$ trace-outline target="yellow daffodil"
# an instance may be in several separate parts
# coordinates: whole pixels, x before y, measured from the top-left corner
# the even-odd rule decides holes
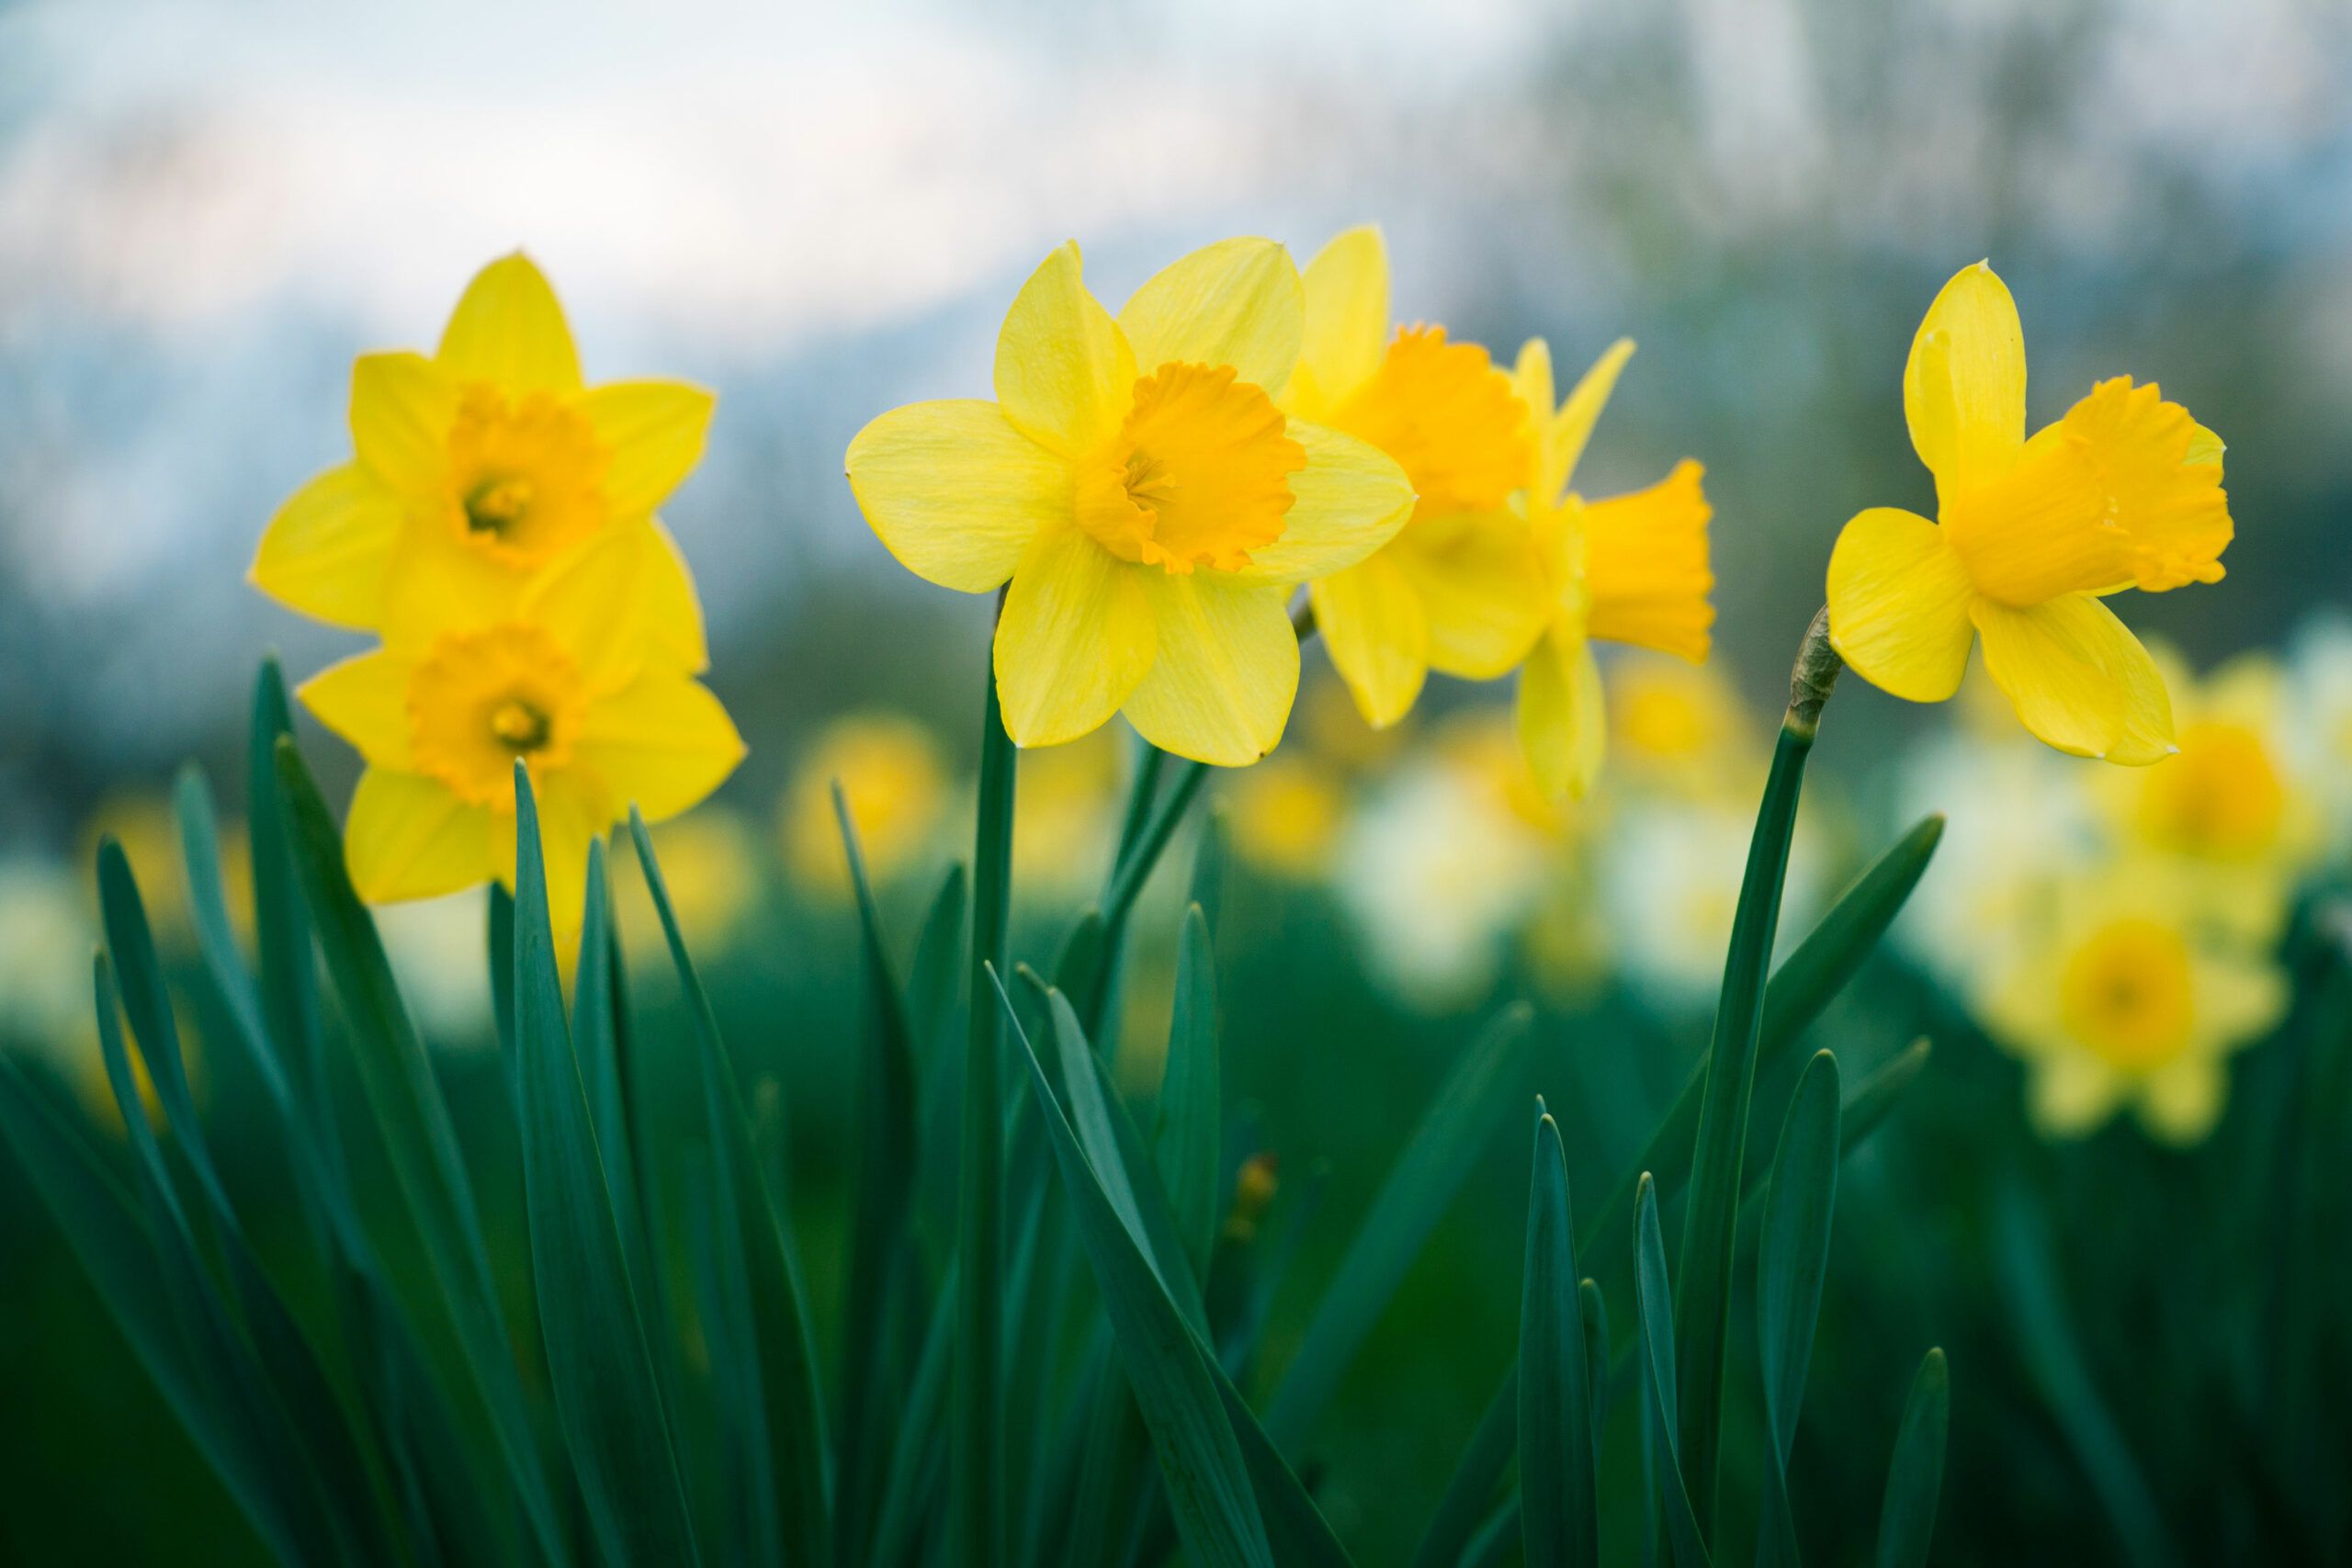
[[[1645,490],[1589,502],[1570,488],[1578,460],[1633,345],[1623,339],[1608,350],[1557,407],[1549,346],[1540,338],[1524,345],[1513,372],[1520,395],[1531,412],[1533,434],[1522,505],[1531,559],[1518,633],[1530,639],[1518,686],[1517,718],[1521,739],[1537,780],[1551,795],[1582,795],[1599,773],[1607,736],[1604,697],[1590,643],[1597,638],[1654,649],[1698,663],[1707,657],[1713,615],[1707,528],[1713,512],[1703,493],[1702,465],[1685,458],[1664,479]]]
[[[2080,1135],[2128,1106],[2152,1134],[2172,1144],[2194,1144],[2209,1133],[2226,1098],[2225,1056],[2260,1038],[2282,1018],[2289,987],[2277,966],[2233,943],[2216,942],[2189,918],[2194,899],[2165,867],[2129,862],[2065,884],[2041,940],[2018,945],[2016,962],[1987,978],[1979,1010],[1996,1038],[2028,1065],[2030,1109],[2037,1124],[2051,1136]]]
[[[1827,572],[1831,640],[1846,661],[1878,687],[1912,701],[1944,701],[1958,689],[1972,645],[1982,636],[1986,668],[2030,733],[2063,751],[2139,766],[2174,749],[2171,705],[2155,663],[2102,599],[2129,587],[2154,592],[2222,577],[2219,558],[2233,536],[2222,481],[2222,442],[2150,384],[2136,387],[2127,376],[2100,382],[2058,422],[2026,438],[2026,361],[2016,305],[2002,281],[1982,262],[1958,274],[1938,296],[1917,333],[1905,374],[1905,410],[1915,447],[1937,480],[1939,521],[1891,507],[1861,512],[1843,528]]]
[[[877,886],[889,882],[911,865],[932,843],[948,804],[947,781],[936,743],[924,727],[900,715],[876,712],[850,715],[829,725],[817,735],[798,764],[780,806],[780,826],[787,869],[801,885],[838,895],[847,893],[852,884],[831,792],[838,780],[859,837],[868,874]]]
[[[1326,868],[1345,815],[1345,796],[1330,768],[1317,759],[1287,751],[1235,781],[1225,795],[1226,818],[1234,853],[1246,863],[1280,877],[1303,883],[1318,877]]]
[[[1747,792],[1763,759],[1755,730],[1738,695],[1716,665],[1690,665],[1669,659],[1644,656],[1623,660],[1612,667],[1610,683],[1611,745],[1617,765],[1643,786],[1685,795]]]
[[[680,814],[717,788],[744,753],[734,725],[707,688],[644,650],[649,642],[639,625],[650,612],[639,590],[640,554],[628,536],[616,534],[565,560],[526,588],[509,617],[388,645],[334,666],[305,683],[298,694],[323,724],[354,745],[369,764],[356,791],[345,829],[346,861],[357,892],[371,903],[435,897],[492,878],[512,886],[514,848],[513,764],[520,759],[530,768],[541,818],[550,907],[566,930],[576,930],[582,905],[587,845],[636,805],[651,822]]]
[[[1121,781],[1121,749],[1110,731],[1099,730],[1075,743],[1052,749],[1023,761],[1014,805],[1012,855],[1015,897],[1046,904],[1064,904],[1098,886],[1108,867],[1115,833]]]
[[[283,505],[266,528],[250,574],[254,584],[292,608],[333,624],[382,632],[387,641],[415,640],[460,625],[487,626],[512,615],[533,582],[563,559],[612,533],[625,536],[637,560],[650,650],[678,668],[697,672],[707,665],[699,609],[684,560],[653,513],[699,461],[714,400],[706,390],[676,381],[639,380],[585,387],[569,327],[547,279],[519,253],[488,265],[466,289],[432,357],[408,352],[367,354],[354,367],[350,415],[356,457],[312,479]]]
[[[1269,241],[1236,238],[1191,254],[1146,282],[1114,318],[1085,288],[1074,242],[1048,255],[1016,296],[997,342],[994,400],[934,401],[896,409],[867,424],[847,450],[847,477],[870,525],[900,562],[929,581],[970,592],[1008,586],[994,640],[994,669],[1006,731],[1020,746],[1046,746],[1079,739],[1120,711],[1155,746],[1203,761],[1237,766],[1256,761],[1279,742],[1296,689],[1299,652],[1285,604],[1292,585],[1351,566],[1385,543],[1410,513],[1414,494],[1398,465],[1364,442],[1286,415],[1273,402],[1298,360],[1303,327],[1302,283],[1288,254]]]
[[[696,955],[714,959],[725,952],[759,899],[763,863],[752,829],[738,813],[713,803],[654,829],[650,835],[666,892],[684,937]],[[615,897],[625,954],[634,965],[659,967],[666,962],[667,938],[636,855],[625,852],[615,857]]]
[[[1308,586],[1318,628],[1364,719],[1376,728],[1395,724],[1412,707],[1430,669],[1475,680],[1498,678],[1524,655],[1527,639],[1507,608],[1522,599],[1526,564],[1514,528],[1492,526],[1491,518],[1526,480],[1530,438],[1526,412],[1510,378],[1480,345],[1448,342],[1443,328],[1420,325],[1391,329],[1389,266],[1381,232],[1367,225],[1334,238],[1305,269],[1306,335],[1299,362],[1282,401],[1285,411],[1364,440],[1396,460],[1419,494],[1409,524],[1374,555]]]

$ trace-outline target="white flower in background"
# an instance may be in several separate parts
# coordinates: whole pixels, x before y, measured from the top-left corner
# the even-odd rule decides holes
[[[1753,801],[1680,800],[1651,795],[1620,804],[1598,859],[1602,909],[1612,930],[1620,974],[1634,989],[1667,1010],[1704,1009],[1717,998],[1755,821]],[[1820,907],[1821,834],[1802,813],[1793,838],[1778,929],[1782,949],[1802,936]]]
[[[380,906],[372,911],[401,995],[421,1032],[432,1044],[485,1046],[495,1041],[488,942],[487,887],[481,886],[440,897]]]
[[[2352,852],[2352,616],[2334,610],[2307,618],[2291,641],[2289,657],[2289,741],[2297,768],[2317,791],[2327,848],[2338,857]]]
[[[75,1059],[86,1041],[94,1044],[94,1010],[91,966],[96,934],[76,880],[60,865],[44,860],[13,856],[0,861],[0,1043],[42,1052],[69,1077],[79,1077],[82,1066]]]

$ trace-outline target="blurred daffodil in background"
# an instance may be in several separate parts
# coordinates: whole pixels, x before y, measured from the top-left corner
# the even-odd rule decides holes
[[[1288,749],[1240,777],[1224,793],[1232,851],[1241,861],[1269,874],[1300,882],[1316,880],[1328,869],[1347,810],[1344,783],[1325,761],[1304,749]]]
[[[1110,731],[1099,730],[1071,744],[1054,748],[1023,759],[1013,816],[1012,861],[1014,896],[1025,902],[1069,901],[1099,886],[1109,863],[1115,831],[1122,772],[1119,743]]]
[[[797,762],[779,806],[778,825],[786,869],[799,885],[837,897],[848,895],[852,882],[831,793],[837,781],[856,829],[868,873],[878,886],[919,864],[935,842],[952,799],[945,766],[932,731],[907,716],[882,710],[849,714],[829,723],[811,739]]]
[[[1931,306],[1915,339],[1904,378],[1904,404],[1914,446],[1937,480],[1939,520],[1891,507],[1861,512],[1840,533],[1826,573],[1832,644],[1872,684],[1910,701],[1940,702],[1957,691],[1972,648],[1982,637],[1986,668],[2030,732],[2060,750],[2137,766],[2152,762],[2174,750],[2174,717],[2162,676],[2148,652],[2103,601],[2127,587],[2153,592],[2220,579],[2233,526],[2222,485],[2222,443],[2156,389],[2121,377],[2100,382],[2058,422],[2026,438],[2026,360],[2018,310],[2006,285],[1983,262],[1954,276]]]
[[[994,400],[933,401],[897,409],[868,423],[848,447],[846,471],[865,518],[899,561],[926,581],[973,593],[1007,587],[994,641],[994,671],[1006,733],[1024,748],[1073,741],[1121,712],[1156,747],[1196,761],[1235,766],[1256,761],[1280,740],[1298,683],[1298,647],[1285,603],[1294,584],[1350,567],[1385,543],[1411,514],[1414,491],[1398,465],[1366,443],[1286,414],[1273,403],[1299,359],[1304,325],[1303,285],[1289,254],[1270,241],[1235,238],[1189,254],[1146,282],[1114,318],[1085,287],[1074,242],[1051,254],[1016,295],[997,344]]]
[[[697,953],[726,954],[758,905],[767,878],[758,834],[741,814],[716,803],[653,828],[650,832],[662,871],[664,888],[683,935]],[[668,941],[636,855],[624,853],[614,858],[615,897],[625,956],[634,964],[659,975]]]

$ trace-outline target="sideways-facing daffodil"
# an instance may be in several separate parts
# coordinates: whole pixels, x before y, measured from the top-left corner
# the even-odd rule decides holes
[[[541,272],[519,252],[489,265],[467,288],[432,357],[407,352],[366,354],[354,365],[350,415],[356,457],[305,484],[270,520],[250,572],[254,583],[290,607],[332,624],[380,632],[389,642],[423,637],[461,624],[486,626],[511,615],[534,581],[560,561],[611,534],[623,535],[636,560],[652,652],[685,671],[707,666],[700,612],[684,558],[652,513],[699,461],[714,400],[706,390],[680,382],[645,379],[586,387],[563,311]]]
[[[1236,766],[1257,761],[1279,741],[1297,687],[1298,650],[1285,600],[1294,584],[1351,566],[1385,543],[1411,513],[1414,491],[1397,464],[1364,442],[1287,415],[1273,403],[1300,355],[1303,286],[1288,254],[1267,240],[1234,239],[1192,253],[1146,282],[1114,318],[1086,288],[1074,242],[1051,254],[1016,295],[997,342],[994,400],[934,401],[898,408],[867,424],[847,449],[846,473],[868,524],[900,562],[933,583],[974,593],[1007,587],[993,646],[994,671],[1006,733],[1022,747],[1076,740],[1120,712],[1155,746],[1202,761]]]
[[[1657,485],[1619,497],[1588,502],[1571,488],[1575,469],[1633,344],[1622,339],[1606,352],[1555,409],[1553,366],[1547,344],[1537,338],[1523,345],[1513,378],[1531,415],[1532,437],[1521,504],[1529,562],[1513,634],[1528,638],[1516,696],[1520,739],[1536,779],[1553,795],[1582,795],[1591,786],[1605,751],[1607,725],[1601,681],[1589,644],[1596,638],[1645,647],[1700,663],[1709,653],[1713,615],[1707,529],[1713,511],[1703,493],[1702,465],[1687,457]]]
[[[320,721],[358,750],[367,762],[345,822],[345,859],[356,892],[370,903],[435,897],[493,878],[511,887],[514,865],[514,762],[529,767],[541,821],[550,907],[561,930],[578,929],[589,844],[637,806],[650,822],[675,816],[702,800],[729,774],[745,750],[733,724],[707,689],[662,659],[648,656],[650,610],[637,580],[642,557],[627,536],[615,535],[570,558],[522,591],[512,615],[481,625],[459,625],[346,660],[304,682],[298,694]]]
[[[1392,327],[1389,267],[1381,231],[1366,225],[1336,236],[1305,268],[1306,332],[1299,362],[1281,402],[1287,412],[1362,439],[1397,461],[1419,495],[1408,525],[1369,558],[1308,585],[1317,627],[1364,720],[1378,728],[1393,725],[1411,709],[1431,669],[1464,678],[1492,679],[1508,672],[1526,652],[1522,618],[1510,612],[1524,596],[1526,559],[1515,527],[1493,525],[1494,516],[1525,482],[1529,461],[1528,417],[1510,378],[1477,344],[1449,342],[1442,326]]]
[[[2142,766],[2174,750],[2173,718],[2164,681],[2147,652],[2102,600],[2128,587],[2156,592],[2222,577],[2219,558],[2233,535],[2222,482],[2222,443],[2180,407],[2125,376],[2099,382],[2058,422],[2026,438],[2026,357],[2017,307],[2003,282],[1983,262],[1960,273],[1941,290],[1919,329],[1905,372],[1905,411],[1915,447],[1937,480],[1939,521],[1891,507],[1863,511],[1844,526],[1826,576],[1831,641],[1847,662],[1881,689],[1913,701],[1944,701],[1958,689],[1972,645],[1982,636],[1986,669],[2031,733],[2062,751]]]

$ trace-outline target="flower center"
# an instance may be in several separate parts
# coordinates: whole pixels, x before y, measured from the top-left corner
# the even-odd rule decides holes
[[[2256,858],[2276,842],[2285,810],[2285,789],[2267,746],[2257,733],[2245,725],[2210,720],[2183,727],[2177,734],[2178,753],[2148,768],[2142,785],[2140,817],[2143,829],[2158,843],[2180,852],[2222,861]]]
[[[542,564],[594,534],[608,513],[603,486],[610,456],[587,419],[545,392],[528,393],[516,401],[488,382],[466,386],[447,441],[454,528],[466,544],[508,565],[527,568]]]
[[[507,623],[474,632],[445,634],[434,642],[411,676],[406,697],[413,754],[417,769],[442,783],[462,801],[512,810],[512,767],[517,758],[527,759],[535,773],[565,763],[586,703],[576,663],[542,628],[522,623]]]
[[[1507,374],[1493,366],[1487,349],[1472,344],[1448,344],[1442,328],[1417,326],[1399,330],[1374,372],[1331,412],[1331,427],[1368,442],[1398,461],[1419,495],[1414,518],[1493,509],[1527,483],[1531,461],[1528,412]]]
[[[2067,1031],[2109,1065],[2135,1072],[2149,1069],[2172,1059],[2186,1045],[2192,1022],[2191,967],[2187,943],[2177,931],[2154,920],[2128,917],[2102,927],[2067,959],[2061,983],[2061,1009]]]
[[[1251,553],[1280,539],[1293,498],[1287,477],[1306,466],[1305,449],[1286,434],[1285,420],[1261,388],[1239,380],[1231,367],[1170,362],[1136,382],[1132,406],[1120,429],[1078,472],[1076,511],[1079,525],[1116,557],[1183,575],[1202,567],[1228,572],[1249,565]]]

